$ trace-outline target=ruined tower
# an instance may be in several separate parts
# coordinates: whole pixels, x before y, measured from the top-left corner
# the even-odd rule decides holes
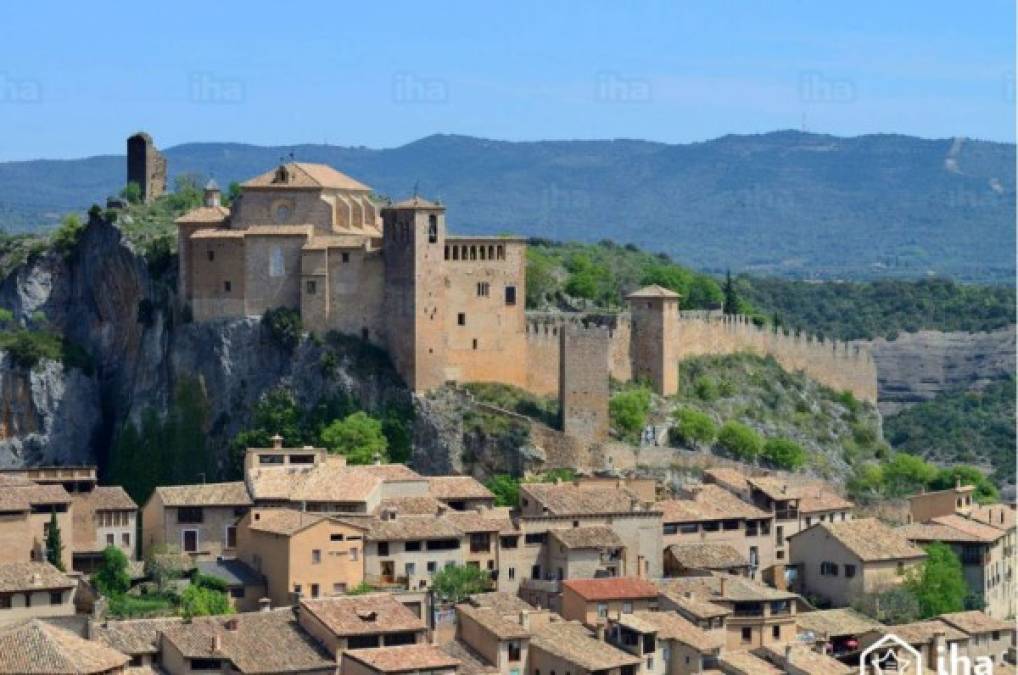
[[[657,394],[668,396],[678,392],[678,362],[677,355],[679,295],[668,289],[653,284],[628,295],[631,318],[631,358],[634,378],[650,380]]]
[[[382,209],[385,268],[385,314],[388,327],[387,346],[395,367],[413,391],[426,391],[445,383],[446,347],[446,284],[444,264],[444,250],[446,234],[445,209],[442,205],[415,196],[409,199]]]
[[[560,359],[559,396],[563,433],[590,442],[602,442],[608,437],[609,423],[609,336],[607,328],[596,326],[586,327],[574,324],[564,324],[560,331]]]
[[[143,202],[149,203],[166,191],[167,169],[167,163],[165,158],[155,147],[152,137],[143,131],[130,136],[127,140],[127,183],[137,183],[141,190],[141,198]]]

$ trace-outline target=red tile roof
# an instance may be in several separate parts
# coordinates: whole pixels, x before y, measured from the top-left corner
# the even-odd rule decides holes
[[[613,577],[611,578],[583,579],[570,579],[562,582],[563,587],[570,590],[586,600],[613,600],[643,598],[657,598],[658,590],[654,584],[644,579],[635,577]]]

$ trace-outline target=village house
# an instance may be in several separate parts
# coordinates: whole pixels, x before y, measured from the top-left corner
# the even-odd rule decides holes
[[[702,672],[716,667],[724,646],[724,634],[717,631],[705,631],[675,613],[660,611],[638,610],[630,614],[623,614],[614,619],[609,619],[606,634],[609,643],[644,660],[643,672],[661,675],[683,675]]]
[[[885,631],[889,630],[886,626],[850,608],[837,608],[797,613],[796,622],[801,642],[822,645],[828,653],[837,658],[847,657],[859,652],[862,637],[872,631]]]
[[[43,618],[69,616],[75,614],[74,597],[77,581],[47,562],[9,562],[0,564],[0,624],[9,624],[31,618]]]
[[[0,628],[0,673],[8,674],[45,673],[49,675],[112,675],[126,673],[129,657],[101,643],[85,639],[68,630],[53,625],[42,620],[35,619]]]
[[[466,534],[446,519],[432,515],[400,515],[395,509],[381,513],[381,517],[371,520],[365,543],[365,579],[369,584],[385,586],[395,585],[413,589],[429,587],[435,574],[444,567],[464,564],[464,547],[469,546]]]
[[[267,599],[271,605],[271,600],[268,596],[266,577],[241,560],[234,558],[218,558],[214,560],[204,560],[195,562],[195,571],[203,576],[218,579],[224,586],[232,608],[237,611],[243,612],[254,611],[263,606]]]
[[[938,654],[947,654],[953,645],[959,655],[968,656],[969,635],[937,619],[932,619],[903,624],[896,624],[890,629],[897,638],[914,648],[921,654],[926,667],[935,672]],[[875,630],[863,636],[861,648],[865,649],[885,636],[886,630]]]
[[[789,644],[782,648],[774,646],[767,646],[752,651],[754,655],[778,668],[787,675],[855,675],[859,672],[857,667],[847,665],[829,656],[813,650],[806,646]]]
[[[86,636],[89,640],[101,643],[129,657],[128,666],[134,668],[149,668],[156,672],[162,659],[160,650],[161,632],[165,627],[180,624],[184,620],[179,617],[161,617],[144,619],[89,621],[86,630]]]
[[[389,593],[368,593],[364,594],[315,600],[302,599],[297,609],[300,626],[324,646],[336,660],[348,649],[365,649],[427,643],[427,625],[419,616]]]
[[[985,612],[972,610],[938,615],[937,619],[947,625],[968,635],[967,656],[974,661],[980,657],[987,657],[998,667],[1004,666],[1008,655],[1012,653],[1016,645],[1016,627],[1013,618],[1008,620],[991,616]]]
[[[658,588],[648,580],[635,577],[617,577],[611,578],[568,579],[562,583],[562,605],[560,614],[566,619],[578,621],[590,627],[605,623],[609,617],[616,617],[639,610],[656,609],[658,605]]]
[[[71,496],[61,484],[47,483],[36,483],[24,476],[16,475],[0,475],[0,563],[11,562],[45,561],[45,541],[54,513],[64,546],[62,562],[65,569],[72,570],[73,558],[73,516]]]
[[[453,675],[457,673],[461,662],[436,646],[427,644],[411,645],[365,649],[348,650],[344,652],[340,671],[341,675]]]
[[[138,559],[137,522],[138,506],[121,486],[95,486],[90,490],[71,493],[73,521],[73,569],[86,573],[94,572],[101,561],[103,549],[111,546],[120,549],[130,561]]]
[[[243,482],[238,482],[156,487],[142,511],[144,553],[163,547],[178,550],[196,559],[213,559],[219,556],[231,556],[235,554],[237,542],[237,522],[250,508],[252,501]]]
[[[731,650],[744,650],[773,645],[782,645],[795,639],[796,607],[800,599],[796,594],[775,589],[748,578],[717,573],[708,576],[675,578],[659,580],[658,585],[669,606],[684,598],[684,594],[690,593],[696,600],[723,607],[730,612],[723,617],[727,648]]]
[[[835,607],[848,606],[855,599],[866,593],[876,592],[901,583],[908,572],[922,563],[926,556],[925,552],[911,544],[902,533],[873,518],[834,522],[822,522],[789,537],[791,563],[796,566],[798,588],[804,593],[821,597]]]
[[[664,550],[664,567],[666,576],[698,576],[705,572],[715,571],[752,577],[752,567],[748,559],[744,557],[732,545],[719,543],[688,543],[684,544],[671,544]]]
[[[927,492],[924,490],[919,494],[908,496],[909,512],[908,517],[909,523],[924,523],[935,517],[956,514],[966,516],[971,513],[975,504],[973,497],[975,486],[971,485],[962,485],[959,478],[953,487],[943,490]]]
[[[300,597],[314,598],[342,595],[364,582],[364,536],[368,528],[363,524],[321,514],[297,511],[289,508],[261,508],[255,507],[243,516],[238,523],[236,553],[238,559],[264,578],[264,593],[275,606],[291,605]],[[246,608],[254,609],[262,595],[246,595],[238,601]]]
[[[672,587],[663,581],[658,583],[659,597],[659,609],[663,612],[673,612],[703,630],[713,632],[725,637],[725,619],[733,613],[731,609],[723,605],[712,602],[706,598],[706,589],[699,589],[696,594],[692,590]]]
[[[552,621],[532,627],[528,675],[546,675],[571,673],[575,675],[637,675],[642,664],[642,659],[612,646],[603,640],[603,625],[596,635],[577,621]]]
[[[456,606],[457,625],[456,630],[456,639],[477,653],[501,675],[522,675],[528,661],[530,637],[530,615],[533,608],[518,600],[522,608],[514,614],[508,613],[504,606],[478,606],[468,601]]]

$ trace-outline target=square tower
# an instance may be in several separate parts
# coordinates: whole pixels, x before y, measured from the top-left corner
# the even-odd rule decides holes
[[[628,295],[632,326],[631,349],[631,358],[634,378],[650,380],[659,395],[668,396],[678,393],[678,362],[677,355],[679,294],[657,285],[650,285]]]
[[[445,318],[446,312],[446,282],[444,251],[446,234],[445,209],[441,204],[415,197],[382,209],[383,231],[383,251],[385,263],[385,311],[388,350],[396,368],[410,389],[417,392],[427,391],[445,383],[446,353]]]
[[[566,323],[560,327],[560,357],[559,398],[563,432],[569,436],[596,443],[607,439],[609,428],[609,336],[607,328],[596,326],[585,326]]]
[[[155,147],[152,137],[143,131],[130,136],[127,140],[127,181],[136,183],[140,188],[142,201],[149,204],[166,191],[167,171],[167,163],[165,158]]]

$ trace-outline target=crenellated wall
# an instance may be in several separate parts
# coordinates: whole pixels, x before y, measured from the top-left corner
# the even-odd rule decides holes
[[[626,382],[632,378],[630,351],[630,323],[626,314],[599,314],[526,312],[527,371],[526,382],[527,390],[542,396],[557,396],[559,391],[560,351],[560,331],[565,324],[601,326],[608,329],[608,355],[609,371],[612,378]]]

